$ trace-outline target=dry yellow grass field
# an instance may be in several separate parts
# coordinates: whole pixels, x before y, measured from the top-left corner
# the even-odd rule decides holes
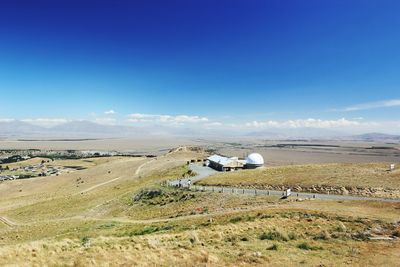
[[[54,177],[44,177],[0,183],[0,265],[27,266],[192,266],[291,266],[295,265],[314,266],[396,266],[400,255],[400,242],[396,240],[387,241],[383,240],[371,241],[370,237],[386,238],[400,236],[400,204],[396,203],[279,200],[273,197],[261,196],[247,196],[206,192],[193,192],[160,186],[162,182],[184,176],[188,171],[185,162],[189,159],[204,156],[198,151],[182,149],[153,159],[121,157],[90,159],[86,169]],[[67,164],[80,165],[78,160]]]

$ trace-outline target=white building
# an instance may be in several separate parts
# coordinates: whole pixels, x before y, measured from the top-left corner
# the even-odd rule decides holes
[[[210,167],[219,171],[232,171],[242,169],[253,169],[258,168],[264,166],[264,160],[262,156],[260,154],[256,153],[252,153],[245,159],[240,159],[236,157],[232,157],[230,158],[218,155],[214,155],[207,158],[206,165]]]

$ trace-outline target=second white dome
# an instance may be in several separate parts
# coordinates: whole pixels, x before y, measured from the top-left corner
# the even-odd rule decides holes
[[[253,153],[249,155],[246,160],[246,163],[252,165],[264,165],[264,159],[260,154],[256,153]]]

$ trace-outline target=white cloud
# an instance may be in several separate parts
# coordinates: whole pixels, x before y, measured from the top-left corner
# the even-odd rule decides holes
[[[128,115],[128,121],[131,122],[157,123],[183,124],[188,123],[202,123],[207,122],[210,120],[208,118],[199,116],[179,115],[175,116],[169,115],[163,115],[147,114],[136,113]]]
[[[347,112],[363,110],[374,109],[379,108],[398,107],[400,106],[400,99],[393,99],[389,100],[381,101],[374,102],[364,103],[351,106],[341,109],[335,109],[332,111],[347,111]]]
[[[253,121],[245,123],[238,122],[234,123],[230,121],[215,121],[208,118],[199,116],[179,115],[175,116],[169,115],[160,115],[135,113],[128,116],[128,120],[122,121],[115,117],[106,116],[102,117],[96,117],[89,120],[93,122],[104,125],[127,125],[126,122],[133,122],[147,126],[154,124],[158,124],[195,129],[217,130],[228,133],[260,130],[277,129],[278,132],[284,132],[288,129],[313,128],[318,129],[331,129],[348,133],[356,133],[379,132],[396,134],[400,134],[400,120],[384,121],[370,121],[361,117],[357,117],[350,119],[342,118],[329,120],[325,119],[307,118],[309,119],[281,120]],[[6,122],[21,121],[32,124],[50,128],[54,126],[74,121],[79,121],[78,119],[72,120],[61,118],[32,118],[22,119],[0,118],[0,122]]]
[[[213,126],[217,127],[222,126],[224,125],[220,122],[209,122],[211,123],[207,123],[206,126],[209,127],[215,127]]]
[[[343,118],[335,120],[326,120],[309,118],[309,119],[288,120],[284,121],[273,121],[273,120],[262,122],[256,121],[250,122],[245,124],[246,127],[255,128],[333,128],[348,127],[373,125],[373,123],[363,122],[352,120],[350,120]]]
[[[14,119],[4,118],[0,118],[0,122],[12,122],[16,120]]]
[[[26,119],[21,119],[22,122],[24,122],[28,123],[45,127],[50,127],[70,122],[70,120],[62,118],[35,118],[33,119],[30,118]]]
[[[115,125],[117,120],[114,118],[95,118],[94,121],[96,123],[106,125]]]
[[[116,111],[115,111],[111,109],[112,110],[105,111],[104,114],[107,115],[115,115],[116,113]]]

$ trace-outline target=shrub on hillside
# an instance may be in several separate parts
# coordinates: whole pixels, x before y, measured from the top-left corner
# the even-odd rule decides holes
[[[261,240],[268,240],[283,241],[287,241],[296,239],[296,237],[294,233],[289,233],[289,234],[278,228],[275,228],[267,232],[262,233],[259,238]]]
[[[197,196],[193,193],[180,190],[174,190],[155,188],[149,188],[147,189],[143,189],[133,196],[133,203],[142,203],[150,205],[167,205],[168,203],[179,202],[183,202],[194,198]]]

